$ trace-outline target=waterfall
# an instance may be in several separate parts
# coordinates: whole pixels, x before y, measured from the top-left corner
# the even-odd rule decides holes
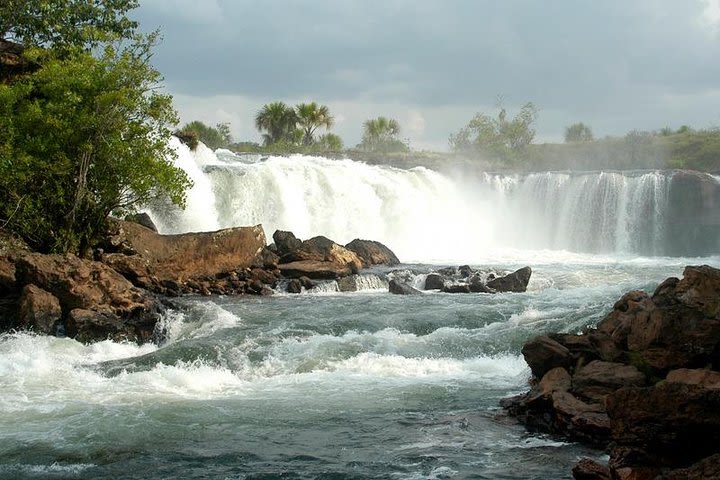
[[[293,231],[300,239],[322,234],[344,244],[357,237],[378,240],[390,246],[404,260],[424,260],[473,257],[502,248],[530,250],[564,250],[572,252],[639,255],[668,255],[669,217],[673,171],[583,172],[550,172],[527,174],[470,174],[450,176],[422,167],[408,169],[371,165],[347,159],[335,160],[322,157],[299,155],[283,156],[235,155],[225,150],[211,151],[201,144],[194,153],[173,138],[178,154],[176,164],[185,170],[194,182],[185,211],[164,207],[151,208],[150,213],[162,233],[209,230],[244,225],[262,224],[269,238],[276,229]],[[696,255],[691,245],[678,254]],[[716,185],[720,186],[718,179],[705,175]]]

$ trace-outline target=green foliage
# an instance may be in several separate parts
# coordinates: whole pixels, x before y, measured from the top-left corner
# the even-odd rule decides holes
[[[571,125],[566,128],[564,137],[565,143],[584,142],[593,141],[594,137],[591,128],[583,123],[579,122]]]
[[[256,128],[263,133],[264,146],[268,146],[281,142],[294,143],[299,143],[304,133],[297,128],[298,118],[295,109],[280,101],[267,104],[256,114],[255,121]]]
[[[522,106],[518,114],[512,120],[508,120],[506,111],[503,107],[495,118],[483,113],[476,114],[465,127],[455,134],[451,135],[449,141],[451,149],[455,152],[468,153],[478,153],[507,162],[513,161],[524,156],[525,150],[533,141],[535,134],[534,126],[538,113],[537,106],[529,102]]]
[[[40,46],[64,51],[76,47],[86,49],[97,46],[103,42],[131,38],[138,25],[126,16],[127,12],[139,6],[136,0],[4,0],[0,4],[0,37],[18,42],[28,46]]]
[[[183,206],[185,190],[190,184],[188,178],[168,160],[173,153],[168,146],[169,126],[178,122],[169,97],[156,91],[161,75],[148,64],[154,36],[136,41],[122,50],[107,45],[97,57],[86,51],[64,52],[60,57],[50,52],[29,51],[42,60],[42,68],[33,73],[17,78],[14,83],[0,86],[0,225],[17,234],[37,250],[55,252],[82,251],[89,246],[104,227],[105,220],[111,212],[124,213],[157,198],[166,198]]]
[[[295,105],[295,110],[297,126],[302,132],[302,144],[306,146],[312,145],[315,141],[314,134],[318,128],[325,128],[329,130],[334,125],[334,118],[330,115],[328,107],[323,105],[319,105],[315,102]]]
[[[377,152],[398,152],[409,151],[408,145],[399,139],[401,129],[399,124],[395,119],[391,119],[381,116],[374,119],[370,119],[364,122],[363,127],[363,134],[361,143],[357,146],[362,150]]]
[[[338,152],[343,150],[344,146],[343,142],[340,136],[332,133],[326,133],[318,138],[315,144],[319,151],[323,151]]]
[[[185,136],[188,140],[188,144],[193,151],[196,147],[198,141],[202,142],[208,147],[214,150],[220,148],[225,148],[233,141],[230,132],[229,125],[225,123],[220,123],[213,127],[196,120],[186,124],[182,128],[176,135],[183,140]]]
[[[720,129],[694,130],[686,127],[683,131],[663,138],[664,143],[669,151],[669,158],[668,166],[674,168],[684,168],[714,172],[720,172]]]

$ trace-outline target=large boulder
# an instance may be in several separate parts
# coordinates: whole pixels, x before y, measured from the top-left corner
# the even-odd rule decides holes
[[[30,329],[38,333],[47,334],[56,334],[56,325],[62,320],[62,311],[59,300],[52,294],[32,284],[28,284],[23,288],[19,303],[19,326]]]
[[[363,263],[355,253],[322,236],[318,236],[302,242],[300,246],[292,251],[281,256],[278,267],[285,277],[297,278],[301,276],[306,276],[313,279],[335,279],[356,273],[363,267]]]
[[[302,245],[302,241],[296,238],[293,232],[277,230],[273,234],[273,239],[278,256],[281,257],[297,250]]]
[[[400,262],[396,255],[386,246],[379,242],[368,240],[355,239],[346,245],[345,248],[356,253],[363,263],[365,267],[376,265],[398,265]]]
[[[389,280],[389,292],[393,294],[404,295],[410,295],[421,294],[422,292],[409,285],[406,283],[393,279]]]
[[[261,226],[232,228],[211,232],[190,233],[175,235],[161,235],[136,223],[116,220],[103,246],[104,250],[100,256],[101,261],[120,273],[138,286],[168,295],[175,295],[183,292],[213,290],[218,293],[232,293],[245,291],[245,285],[253,279],[252,267],[276,270],[277,256],[265,248],[265,236]],[[202,286],[202,282],[209,282],[207,288]],[[230,277],[239,274],[241,278]]]
[[[527,266],[507,275],[493,279],[487,282],[487,286],[497,292],[514,292],[521,293],[526,291],[532,272],[531,267]]]
[[[128,340],[143,342],[151,340],[154,332],[155,325],[163,308],[151,294],[134,286],[120,274],[102,263],[94,261],[84,260],[72,255],[47,255],[32,253],[20,256],[16,261],[16,277],[19,284],[36,286],[38,290],[28,287],[26,298],[26,311],[37,317],[43,315],[37,305],[48,305],[47,315],[54,315],[55,309],[54,302],[44,295],[40,290],[47,292],[59,301],[63,317],[67,319],[71,311],[77,309],[92,313],[103,319],[110,316],[130,325],[128,334],[123,337]],[[95,335],[88,333],[83,337],[85,341],[106,339],[105,331],[98,331]],[[89,313],[83,317],[88,319]]]
[[[573,364],[573,359],[568,348],[547,336],[539,336],[526,343],[522,349],[522,353],[533,374],[541,379],[546,373],[554,368],[559,367],[566,368]]]

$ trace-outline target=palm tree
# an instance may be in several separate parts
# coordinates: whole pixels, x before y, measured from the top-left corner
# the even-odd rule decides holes
[[[363,135],[360,147],[367,150],[375,151],[382,150],[384,151],[393,148],[399,148],[400,144],[404,145],[407,148],[398,138],[400,131],[399,123],[396,120],[387,118],[383,116],[365,121],[363,125]]]
[[[261,132],[266,131],[263,135],[264,143],[267,146],[271,145],[283,140],[292,141],[293,134],[297,127],[298,119],[294,109],[282,102],[278,101],[264,105],[262,109],[256,114],[255,121],[256,128]]]
[[[323,127],[329,130],[334,125],[334,119],[329,113],[328,107],[323,105],[319,105],[315,102],[299,104],[295,107],[295,111],[298,121],[298,126],[303,132],[303,145],[311,145],[314,140],[314,134],[317,129]]]

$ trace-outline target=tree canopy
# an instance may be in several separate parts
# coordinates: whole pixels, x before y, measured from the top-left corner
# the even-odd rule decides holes
[[[123,0],[38,2],[10,0],[1,7],[3,22],[7,21],[7,8],[14,7],[11,27],[3,26],[3,33],[28,44],[24,54],[37,68],[11,78],[0,86],[0,227],[15,233],[39,251],[82,253],[103,229],[108,214],[128,212],[157,198],[166,198],[182,206],[189,180],[183,171],[173,166],[171,150],[168,145],[170,129],[178,121],[170,97],[157,91],[162,76],[150,65],[151,52],[158,35],[141,36],[134,32],[135,24],[127,20],[125,13],[137,3]],[[106,42],[123,38],[125,42]]]
[[[258,111],[255,117],[255,123],[256,127],[259,131],[264,132],[263,139],[265,147],[282,141],[287,142],[296,142],[298,135],[297,125],[298,119],[295,109],[287,105],[283,102],[278,101],[264,105],[262,109]]]
[[[230,126],[226,123],[219,123],[214,127],[207,125],[201,121],[195,120],[184,125],[179,132],[175,132],[179,136],[188,135],[194,137],[196,146],[198,140],[213,150],[226,147],[232,142],[232,137],[230,133]],[[196,147],[191,144],[193,150]]]
[[[310,102],[296,105],[295,110],[297,121],[297,126],[301,129],[303,134],[302,143],[307,146],[311,145],[315,142],[314,133],[319,128],[325,128],[329,130],[334,125],[334,118],[330,115],[328,107],[323,105],[319,105],[315,102]]]
[[[532,142],[535,135],[534,124],[537,118],[538,112],[537,107],[533,103],[529,102],[522,106],[519,112],[513,119],[509,121],[506,109],[501,107],[496,118],[483,113],[476,114],[465,127],[455,134],[451,135],[449,142],[452,150],[458,152],[472,152],[479,153],[507,161],[516,160]]]
[[[38,46],[59,50],[73,47],[90,48],[105,42],[130,38],[135,34],[138,24],[127,17],[127,13],[138,6],[138,0],[4,0],[0,5],[0,38],[17,42],[27,47]]]
[[[591,128],[583,123],[579,122],[571,125],[566,128],[564,137],[565,143],[582,142],[593,141],[594,137]]]
[[[376,118],[365,121],[363,125],[363,133],[361,143],[357,146],[363,150],[379,152],[396,152],[409,150],[407,144],[401,141],[399,137],[401,130],[399,123],[395,119],[391,119],[381,116]]]

